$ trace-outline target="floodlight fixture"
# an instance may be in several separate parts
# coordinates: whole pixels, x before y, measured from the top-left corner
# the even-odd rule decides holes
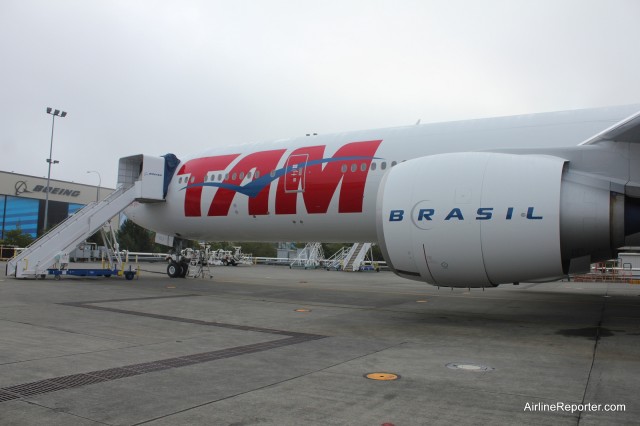
[[[59,115],[62,119],[68,114],[63,110],[61,114],[61,110],[55,109],[52,113],[52,108],[47,106],[46,112],[52,116],[52,128],[50,144],[50,149],[49,158],[46,159],[48,166],[47,185],[45,189],[45,197],[46,195],[45,204],[44,221],[43,228],[46,230],[48,226],[48,211],[50,186],[51,165],[60,163],[58,162],[60,161],[52,159],[52,150],[54,130],[55,121],[55,117]]]

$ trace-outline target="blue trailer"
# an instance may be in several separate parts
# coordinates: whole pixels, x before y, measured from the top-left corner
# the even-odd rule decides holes
[[[111,277],[112,275],[119,276],[124,276],[127,280],[131,280],[136,276],[136,271],[131,270],[130,266],[128,271],[121,271],[117,269],[103,269],[99,268],[95,269],[82,269],[78,268],[68,269],[48,269],[48,274],[53,275],[55,279],[60,279],[64,275],[79,276],[83,277],[88,276],[103,276],[107,278]]]

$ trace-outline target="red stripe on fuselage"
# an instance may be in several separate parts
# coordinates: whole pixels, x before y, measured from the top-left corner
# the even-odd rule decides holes
[[[354,142],[345,145],[335,152],[332,158],[347,157],[364,157],[368,159],[331,162],[323,165],[317,164],[304,167],[305,181],[305,189],[302,196],[308,213],[326,213],[332,198],[338,186],[342,182],[339,198],[338,213],[345,213],[362,212],[363,198],[366,180],[370,168],[370,164],[382,140],[375,141]],[[285,192],[285,179],[280,179],[276,195],[276,214],[295,214],[297,201],[298,193]],[[306,154],[309,162],[323,158],[325,147],[321,146],[299,148],[292,152],[291,156],[295,155]],[[362,170],[362,164],[366,164],[365,171]],[[346,172],[341,171],[346,164]],[[355,164],[356,171],[351,171]]]
[[[285,179],[279,179],[275,200],[275,214],[296,214],[298,193],[302,194],[307,213],[326,213],[332,198],[339,185],[341,186],[338,202],[338,213],[355,213],[362,212],[364,190],[371,163],[382,140],[347,143],[340,148],[324,163],[325,145],[298,148],[291,153],[284,164],[289,164],[288,159],[296,155],[292,163],[299,158],[307,158],[307,162],[315,162],[316,164],[299,163],[299,169],[304,175],[304,189],[298,192],[285,192]],[[199,158],[187,161],[181,168],[177,175],[191,174],[187,188],[186,187],[184,210],[187,217],[202,216],[201,206],[203,185],[207,185],[203,178],[210,172],[224,170],[241,154],[225,155]],[[287,149],[254,152],[238,160],[222,184],[239,186],[243,183],[239,173],[247,173],[254,170],[253,175],[255,180],[255,170],[264,176],[275,170]],[[226,216],[237,193],[233,189],[218,187],[208,210],[208,216]],[[269,195],[271,184],[269,183],[254,196],[249,198],[248,213],[252,215],[269,215]]]
[[[255,168],[262,175],[268,174],[272,170],[276,168],[286,149],[266,151],[249,154],[238,162],[229,173],[229,179],[223,182],[235,185],[239,185],[243,182],[239,177],[240,173],[246,173]],[[223,188],[218,188],[208,212],[208,216],[227,216],[233,199],[236,195],[235,191]],[[268,204],[270,185],[268,185],[259,192],[257,196],[249,198],[249,204],[248,209],[250,215],[265,215],[269,213]],[[236,174],[236,179],[232,180],[234,173]]]
[[[198,158],[187,161],[181,168],[177,174],[179,175],[190,174],[189,184],[199,184],[204,183],[204,178],[211,170],[224,170],[234,160],[240,155],[238,154]],[[189,217],[198,216],[202,216],[201,211],[201,201],[203,186],[187,186],[185,193],[185,201],[184,208],[185,216]]]

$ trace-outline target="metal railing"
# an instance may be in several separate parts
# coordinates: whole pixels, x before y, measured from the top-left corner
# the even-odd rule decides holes
[[[0,245],[0,261],[6,261],[16,256],[26,248],[22,248],[14,246],[8,246]]]

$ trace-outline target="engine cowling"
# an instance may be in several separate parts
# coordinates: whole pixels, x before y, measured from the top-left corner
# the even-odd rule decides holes
[[[390,170],[381,183],[377,203],[378,238],[384,255],[393,270],[400,276],[441,286],[464,287],[489,287],[504,283],[551,279],[589,267],[590,262],[610,256],[612,245],[624,240],[624,210],[615,208],[617,198],[611,194],[609,187],[569,171],[566,160],[559,157],[476,152],[443,154],[419,158],[401,163]]]

